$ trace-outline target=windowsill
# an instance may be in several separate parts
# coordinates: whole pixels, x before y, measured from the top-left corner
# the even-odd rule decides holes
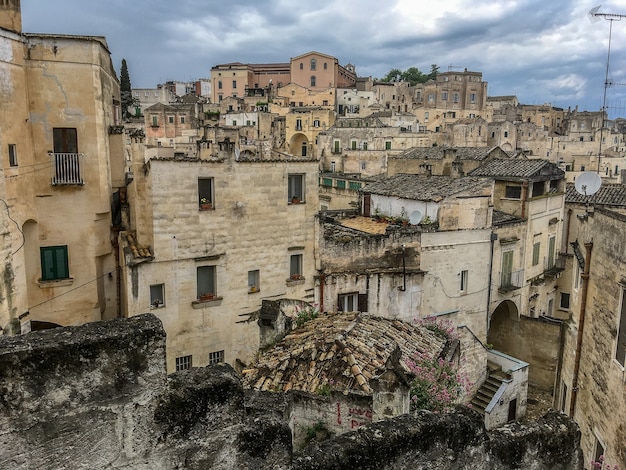
[[[290,201],[289,200],[288,205],[304,205],[305,203],[305,201],[297,202]]]
[[[304,284],[305,280],[305,278],[301,278],[303,279],[287,279],[286,281],[286,285],[289,286],[295,286]]]
[[[213,207],[207,208],[206,208],[199,207],[199,211],[204,212],[208,212],[216,210]]]
[[[51,280],[43,280],[39,279],[38,282],[40,288],[47,288],[60,287],[69,286],[73,284],[75,278],[65,278],[67,279]]]
[[[152,305],[150,306],[150,310],[161,309],[161,308],[165,308],[165,304],[161,304],[157,305]]]
[[[198,299],[191,302],[193,310],[194,309],[200,309],[217,306],[221,305],[223,298],[224,297],[216,297],[216,298],[209,300],[200,300]]]

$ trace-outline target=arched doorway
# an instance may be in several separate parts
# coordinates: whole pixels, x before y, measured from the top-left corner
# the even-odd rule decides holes
[[[505,300],[498,305],[491,316],[490,321],[488,335],[488,342],[495,349],[508,354],[515,353],[509,345],[517,343],[519,335],[519,312],[515,303],[509,300]]]
[[[300,133],[295,133],[292,137],[290,141],[289,150],[292,155],[299,156],[303,156],[303,157],[307,156],[309,147],[309,142],[307,138],[304,134]]]

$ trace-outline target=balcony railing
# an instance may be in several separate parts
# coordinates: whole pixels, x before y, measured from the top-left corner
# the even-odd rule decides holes
[[[81,162],[84,157],[84,155],[80,153],[52,153],[51,155],[53,159],[51,185],[83,185],[84,181],[81,169]]]
[[[521,288],[523,285],[523,274],[524,270],[519,270],[515,271],[506,271],[500,273],[500,283],[499,292],[507,292],[515,290]]]
[[[559,277],[560,273],[564,271],[565,267],[566,257],[560,253],[555,259],[547,258],[544,263],[544,277],[554,278]]]

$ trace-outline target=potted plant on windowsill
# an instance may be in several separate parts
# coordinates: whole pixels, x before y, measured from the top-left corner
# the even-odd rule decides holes
[[[213,293],[204,293],[199,296],[199,300],[202,301],[207,301],[214,300],[215,298],[215,294]]]
[[[291,204],[300,204],[301,202],[301,198],[294,196],[292,196],[291,200]]]
[[[299,280],[303,280],[304,278],[304,276],[300,274],[291,274],[290,279],[291,280],[295,281]]]
[[[210,201],[206,198],[205,197],[201,198],[199,202],[200,208],[202,210],[210,210],[212,209],[212,205]]]

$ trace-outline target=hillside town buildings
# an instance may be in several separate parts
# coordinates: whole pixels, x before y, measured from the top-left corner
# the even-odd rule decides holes
[[[624,364],[624,200],[626,153],[624,120],[609,121],[604,113],[520,103],[515,96],[490,97],[481,72],[451,69],[424,83],[385,82],[358,76],[355,66],[314,50],[275,64],[228,63],[212,66],[209,78],[187,83],[173,81],[132,92],[138,103],[127,122],[122,121],[119,84],[104,37],[22,33],[19,0],[0,2],[0,63],[2,70],[0,121],[0,184],[3,272],[0,288],[0,326],[4,335],[153,312],[165,326],[168,372],[227,361],[239,372],[252,369],[261,347],[292,333],[299,308],[313,306],[332,319],[337,312],[404,323],[428,316],[451,320],[460,334],[457,362],[474,381],[470,397],[489,428],[524,417],[535,387],[554,397],[554,406],[580,423],[585,462],[604,454],[609,462],[626,467],[623,406]],[[584,195],[567,185],[589,170],[599,174],[604,184],[596,195]],[[396,409],[404,411],[404,398],[398,396]],[[296,345],[293,359],[305,362]],[[484,385],[497,378],[494,391]],[[275,376],[277,387],[288,384]]]

